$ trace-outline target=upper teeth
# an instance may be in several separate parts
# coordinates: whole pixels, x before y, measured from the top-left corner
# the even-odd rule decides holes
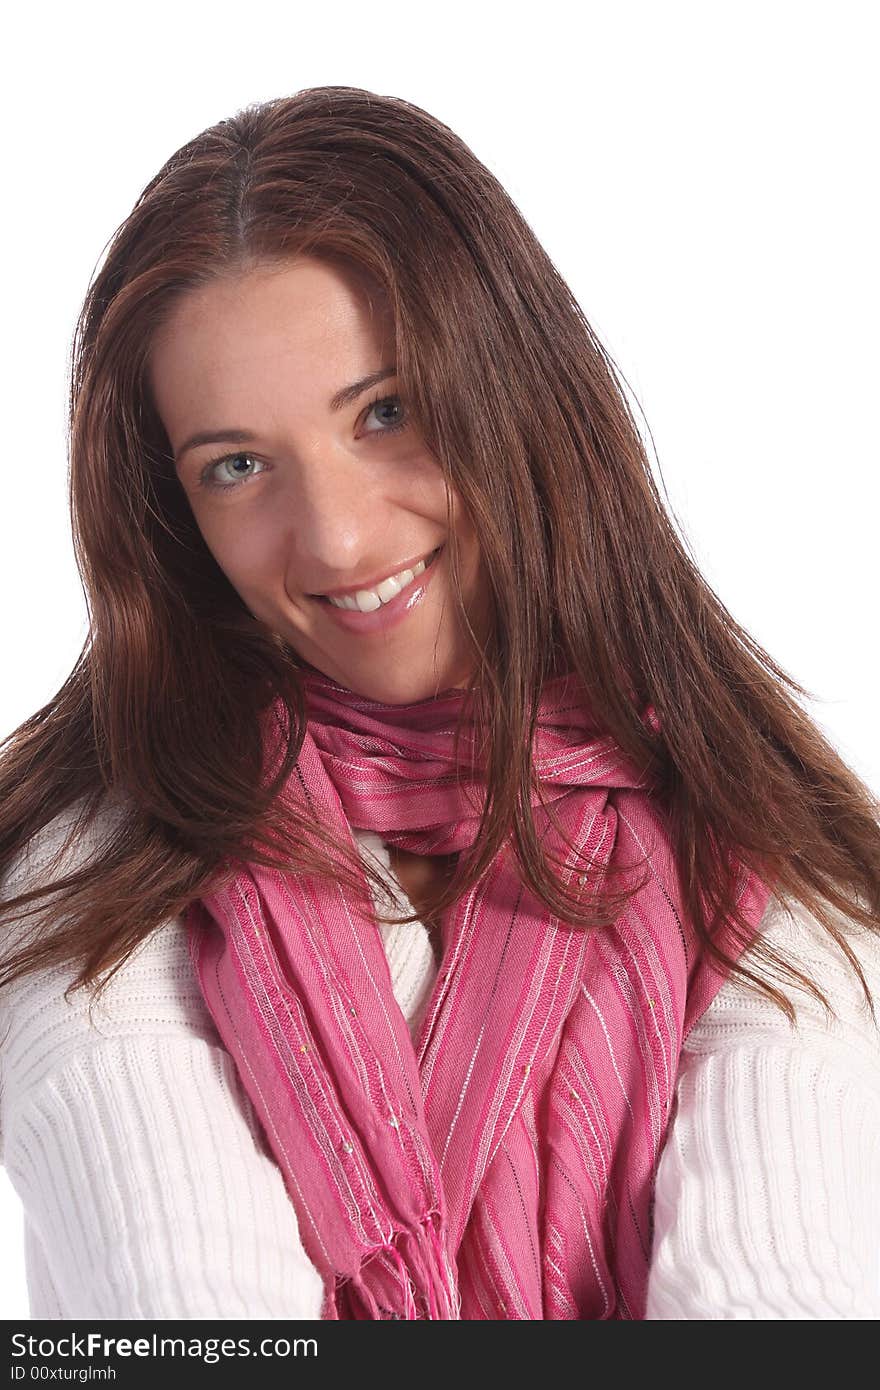
[[[406,569],[385,579],[374,589],[366,589],[358,591],[353,595],[341,597],[328,596],[331,603],[338,607],[365,612],[374,611],[391,599],[410,583],[414,578],[425,570],[427,563],[423,560],[411,569]]]

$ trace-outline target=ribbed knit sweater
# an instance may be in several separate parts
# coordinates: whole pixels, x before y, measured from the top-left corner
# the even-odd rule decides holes
[[[88,991],[63,999],[73,968],[40,970],[0,990],[0,1158],[25,1209],[25,1263],[33,1319],[318,1319],[322,1285],[300,1242],[295,1214],[248,1097],[201,997],[181,919],[174,918],[150,934],[90,1009]],[[830,1020],[812,996],[784,985],[798,1007],[796,1031],[776,1007],[730,977],[685,1042],[668,1136],[655,1177],[655,1227],[646,1310],[647,1319],[873,1319],[880,1316],[880,1038],[855,977],[836,946],[803,909],[790,914],[771,898],[761,930],[822,985],[838,1017]],[[390,925],[380,922],[394,994],[413,1032],[433,983],[437,965],[423,924]],[[38,875],[58,846],[68,818],[60,816],[17,857],[4,882],[4,896]],[[391,901],[412,910],[377,834],[355,831],[361,852],[383,868],[388,896],[375,899],[379,917]],[[848,937],[880,1005],[880,934]]]

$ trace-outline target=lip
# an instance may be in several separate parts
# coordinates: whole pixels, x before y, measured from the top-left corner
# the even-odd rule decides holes
[[[322,612],[344,630],[363,635],[386,632],[402,621],[422,602],[445,551],[445,542],[434,555],[429,565],[390,601],[374,611],[363,613],[358,610],[339,608],[321,596],[312,596],[312,601],[321,605]],[[334,597],[357,591],[334,591]]]
[[[393,574],[401,574],[404,570],[413,568],[420,562],[427,559],[426,552],[421,552],[416,556],[402,562],[392,571],[385,571],[366,582],[362,582],[351,586],[340,588],[309,596],[315,598],[336,598],[351,597],[361,590],[374,589]],[[433,550],[427,554],[433,554]]]

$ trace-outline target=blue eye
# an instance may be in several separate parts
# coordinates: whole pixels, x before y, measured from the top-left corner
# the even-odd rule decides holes
[[[200,475],[200,485],[224,491],[229,491],[250,480],[254,473],[240,474],[232,481],[218,481],[214,474],[214,470],[219,469],[221,465],[230,465],[242,460],[260,464],[259,460],[244,451],[214,458],[206,464]],[[399,413],[401,409],[400,397],[396,395],[375,398],[366,408],[365,419],[378,407],[394,406]],[[380,429],[367,431],[368,435],[386,436],[400,431],[407,426],[405,414],[403,419],[383,423]]]
[[[200,477],[200,485],[227,490],[238,486],[242,483],[248,481],[253,474],[238,477],[236,481],[226,483],[217,481],[213,476],[213,470],[223,464],[231,464],[237,461],[242,460],[259,463],[253,456],[243,452],[238,452],[233,454],[222,456],[209,462],[205,467]]]
[[[367,416],[377,407],[392,405],[400,412],[401,406],[400,398],[397,394],[384,397],[378,397],[369,403],[366,412]],[[404,428],[406,423],[405,414],[402,420],[384,424],[381,430],[368,432],[383,434],[395,433]]]

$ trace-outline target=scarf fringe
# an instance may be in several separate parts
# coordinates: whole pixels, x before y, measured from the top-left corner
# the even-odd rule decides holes
[[[461,1320],[461,1302],[456,1273],[447,1256],[441,1213],[433,1211],[426,1214],[415,1228],[398,1232],[393,1239],[372,1251],[355,1274],[345,1279],[337,1279],[327,1292],[323,1317],[329,1320],[342,1319]],[[390,1293],[394,1306],[386,1306]]]

